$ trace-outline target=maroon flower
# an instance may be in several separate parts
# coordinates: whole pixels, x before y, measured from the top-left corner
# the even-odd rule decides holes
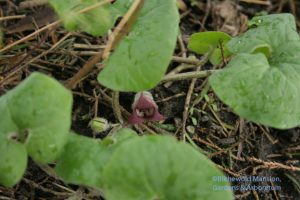
[[[146,121],[160,121],[164,119],[164,118],[158,111],[158,107],[153,98],[151,93],[146,91],[144,91],[136,94],[132,105],[132,109],[133,111],[131,115],[128,120],[128,123],[133,124],[137,124],[142,123]]]

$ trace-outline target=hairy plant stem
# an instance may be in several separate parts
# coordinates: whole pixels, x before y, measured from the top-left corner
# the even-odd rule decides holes
[[[174,74],[165,76],[161,81],[161,83],[167,82],[170,81],[177,81],[189,79],[198,78],[203,78],[207,77],[212,74],[221,70],[207,70],[203,71],[187,72],[186,73]]]

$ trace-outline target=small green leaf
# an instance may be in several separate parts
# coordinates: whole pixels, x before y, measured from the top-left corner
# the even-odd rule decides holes
[[[196,33],[192,35],[188,45],[188,48],[193,51],[199,54],[203,54],[207,53],[215,48],[219,48],[220,46],[220,44],[226,44],[231,38],[231,36],[223,32],[213,31],[208,31],[206,32]]]
[[[209,79],[211,86],[221,100],[227,104],[239,115],[249,120],[280,129],[288,129],[300,125],[300,64],[300,40],[299,36],[295,30],[295,22],[292,15],[287,14],[273,15],[260,17],[256,17],[251,21],[257,28],[251,29],[241,36],[233,39],[228,44],[228,48],[235,52],[241,53],[234,57],[225,69],[212,75]],[[253,53],[254,50],[255,54],[244,54],[240,52]],[[271,46],[272,50],[266,50]]]
[[[103,141],[90,138],[76,134],[72,134],[69,136],[69,140],[62,153],[59,159],[55,169],[58,175],[63,178],[66,182],[75,184],[79,184],[101,188],[102,184],[102,173],[104,165],[106,165],[114,151],[120,144],[128,139],[132,138],[137,136],[135,132],[129,129],[122,129],[116,133],[112,136],[105,138]],[[110,142],[106,141],[110,140]]]
[[[198,123],[196,118],[195,117],[191,117],[192,122],[195,127]]]
[[[163,200],[204,199],[222,199],[227,200],[234,199],[230,190],[214,190],[214,186],[229,186],[228,182],[214,182],[214,176],[222,176],[222,173],[207,158],[185,143],[178,142],[173,138],[165,136],[144,136],[131,139],[121,145],[112,156],[110,161],[105,167],[103,173],[103,180],[104,186],[103,191],[107,199],[112,200],[128,199],[133,200],[151,200],[158,199]]]
[[[231,38],[232,37],[223,32],[213,31],[208,31],[206,32],[196,33],[192,35],[188,45],[188,48],[193,51],[197,53],[202,55],[207,53],[211,51],[213,51],[213,52],[209,59],[212,64],[216,65],[221,63],[222,59],[222,50],[224,58],[228,58],[231,54],[225,46],[225,45]],[[221,47],[222,44],[222,49]]]
[[[86,32],[94,36],[99,36],[103,35],[113,26],[114,22],[108,9],[108,6],[103,6],[99,7],[87,12],[80,14],[78,12],[83,9],[102,1],[96,0],[49,0],[49,2],[58,14],[60,18],[63,22],[66,29],[70,31],[73,31],[78,29]]]
[[[176,0],[153,0],[149,1],[145,1],[143,7],[139,13],[135,23],[129,35],[123,38],[110,57],[105,62],[105,67],[98,77],[98,81],[102,84],[114,90],[123,91],[143,91],[154,87],[159,82],[166,70],[170,61],[176,44],[176,40],[178,33],[179,14],[176,5]]]

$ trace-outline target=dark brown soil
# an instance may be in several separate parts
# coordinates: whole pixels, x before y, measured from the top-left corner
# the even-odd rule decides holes
[[[296,171],[300,166],[300,127],[283,131],[270,128],[244,120],[233,113],[228,107],[218,100],[211,89],[206,92],[207,97],[198,102],[195,94],[199,94],[204,91],[206,80],[199,78],[196,82],[191,99],[190,108],[194,107],[193,112],[188,115],[186,127],[189,136],[198,147],[205,151],[210,158],[230,177],[249,176],[257,176],[278,177],[280,182],[266,181],[249,183],[256,186],[276,186],[281,188],[273,191],[241,190],[234,191],[236,199],[291,200],[300,200],[300,171]],[[96,51],[89,49],[75,49],[73,44],[87,44],[104,45],[107,39],[95,38],[83,33],[76,33],[70,36],[55,49],[33,62],[28,61],[49,49],[68,33],[60,27],[46,31],[20,44],[0,55],[0,73],[5,77],[11,77],[5,81],[0,81],[0,95],[4,94],[9,90],[17,85],[33,71],[40,71],[51,75],[63,83],[75,74],[92,55],[82,55],[82,51]],[[174,55],[183,57],[193,55],[191,52],[185,51],[189,37],[193,33],[201,31],[214,30],[224,31],[232,35],[238,35],[246,30],[248,20],[255,15],[262,13],[275,13],[290,12],[297,18],[298,31],[300,27],[300,2],[295,0],[225,1],[202,0],[190,1],[186,0],[187,9],[181,9],[181,27],[183,47],[178,46]],[[0,199],[102,199],[100,195],[88,188],[72,185],[68,185],[50,175],[45,169],[30,161],[25,176],[19,184],[12,188],[5,188],[0,186]],[[111,97],[111,91],[99,85],[95,79],[99,71],[99,66],[74,89],[74,104],[72,129],[77,132],[89,136],[95,136],[88,126],[89,121],[96,115],[106,118],[112,123],[117,123],[109,97]],[[163,115],[167,117],[164,123],[168,125],[167,129],[154,123],[145,125],[156,132],[161,129],[182,139],[181,133],[185,103],[191,80],[173,82],[170,86],[160,85],[151,91]],[[0,16],[29,15],[36,16],[42,12],[46,15],[44,21],[37,20],[40,27],[54,20],[52,13],[43,6],[19,9],[20,1],[10,1],[0,0]],[[4,46],[21,39],[32,32],[32,16],[28,22],[19,23],[20,19],[0,21],[5,30]],[[120,93],[120,105],[130,112],[134,93]],[[231,184],[239,186],[250,184],[244,181],[236,181]],[[169,72],[182,63],[172,62],[169,68]],[[211,65],[205,65],[202,69],[212,69]],[[108,133],[104,132],[95,137],[103,137]],[[95,114],[95,105],[98,101],[98,112]],[[139,132],[144,129],[138,127]],[[191,2],[196,2],[192,7]]]

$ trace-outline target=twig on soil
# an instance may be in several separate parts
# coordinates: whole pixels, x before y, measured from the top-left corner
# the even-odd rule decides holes
[[[205,14],[200,25],[201,25],[202,32],[203,31],[205,31],[206,30],[205,25],[208,17],[211,11],[211,6],[212,8],[211,1],[212,0],[207,0],[205,12]]]
[[[184,92],[180,92],[182,93],[178,93],[172,96],[167,97],[160,100],[157,100],[156,103],[159,103],[169,101],[175,98],[178,98],[183,96],[187,93]]]
[[[253,195],[255,198],[255,200],[260,200],[259,196],[257,192],[258,191],[252,190]]]
[[[30,180],[23,177],[22,179],[23,181],[37,189],[41,190],[48,193],[55,195],[57,197],[62,197],[60,196],[67,197],[68,197],[74,194],[75,193],[65,192],[58,192],[51,189],[46,188],[38,184],[33,181]]]
[[[280,198],[279,198],[276,190],[273,190],[273,194],[274,194],[276,200],[280,200]],[[269,181],[270,184],[275,188],[274,182],[273,181]]]
[[[222,166],[217,164],[217,167],[227,173],[235,177],[240,177],[241,175],[234,172]]]
[[[113,91],[112,96],[112,106],[114,114],[116,118],[119,122],[121,124],[123,124],[124,121],[122,117],[119,101],[119,92],[117,91]]]
[[[180,33],[180,37],[179,35],[177,39],[178,43],[178,44],[180,48],[182,57],[185,58],[187,57],[186,53],[187,51],[185,47],[184,41],[183,40],[181,35]]]
[[[268,0],[240,0],[240,2],[250,3],[262,5],[269,6],[271,5],[271,2]]]
[[[76,43],[74,44],[73,45],[74,48],[83,49],[91,49],[95,50],[104,49],[105,47],[105,45],[99,45],[85,44]]]
[[[190,103],[192,94],[193,94],[194,89],[197,79],[198,78],[193,78],[189,87],[189,90],[188,90],[184,106],[183,116],[182,121],[182,138],[185,142],[186,134],[187,136],[186,128],[186,124],[189,114]],[[202,66],[198,66],[196,70],[196,72],[200,71],[201,67]]]
[[[208,142],[204,140],[199,137],[195,137],[195,135],[192,139],[197,141],[198,142],[199,142],[206,145],[207,146],[211,147],[219,151],[224,150],[213,143],[209,142]]]
[[[228,137],[229,132],[228,131],[224,124],[224,122],[222,122],[222,121],[212,108],[209,104],[208,107],[212,113],[214,117],[215,117],[217,121],[224,131],[225,132],[224,134],[222,130],[222,134],[223,133],[225,137]]]
[[[245,138],[242,138],[242,140],[238,141],[237,142],[233,144],[229,147],[225,149],[223,149],[217,152],[215,152],[209,155],[210,159],[211,158],[224,153],[227,152],[227,151],[232,149],[238,146],[240,146],[238,145],[242,142],[245,142],[246,141],[248,137],[250,137],[253,133],[252,134],[248,134]]]
[[[130,30],[136,20],[138,12],[140,11],[144,3],[144,0],[135,0],[135,1],[132,5],[128,11],[123,17],[123,18],[109,37],[109,40],[103,53],[103,59],[107,59],[110,54],[111,50],[112,50],[116,47],[123,37],[127,36],[126,35]]]
[[[260,159],[254,158],[256,157],[248,157],[247,160],[254,162],[262,165],[256,166],[253,170],[253,174],[257,174],[256,173],[258,169],[283,169],[293,171],[300,171],[300,167],[292,166],[285,165],[281,163],[269,161],[264,161]]]
[[[69,33],[66,35],[55,44],[49,49],[43,52],[37,56],[33,58],[27,62],[18,67],[13,67],[13,68],[10,73],[6,74],[4,78],[0,82],[1,85],[3,85],[11,76],[15,74],[21,70],[26,66],[32,63],[42,57],[46,55],[50,52],[54,50],[56,48],[64,41],[73,34]],[[27,54],[29,55],[28,52]]]
[[[274,145],[275,144],[278,142],[278,139],[274,139],[274,137],[268,132],[270,131],[265,130],[261,125],[257,124],[257,125],[259,128],[270,142]]]
[[[183,114],[182,121],[182,136],[181,136],[183,140],[185,140],[187,132],[186,131],[186,124],[189,114],[189,109],[190,105],[191,97],[193,93],[197,79],[198,78],[193,78],[190,84],[187,94],[185,102]],[[210,51],[208,54],[204,55],[202,60],[201,61],[201,65],[200,63],[196,69],[195,73],[200,71],[201,67],[207,62],[211,53]],[[171,76],[173,75],[169,75],[169,77]]]
[[[15,16],[10,16],[0,17],[0,21],[12,20],[17,19],[21,19],[27,16],[25,15],[13,15]]]
[[[93,94],[95,99],[94,104],[94,117],[95,119],[98,115],[98,110],[99,98],[100,94],[97,94],[95,89],[93,89]]]
[[[208,152],[207,152],[201,148],[196,144],[195,143],[191,137],[190,138],[189,134],[186,134],[186,137],[190,144],[201,153],[205,155],[208,155]]]
[[[43,27],[32,33],[26,36],[21,39],[10,44],[1,49],[0,48],[0,53],[2,53],[9,49],[10,49],[15,46],[28,40],[34,36],[46,30],[54,27],[60,24],[61,21],[59,20],[57,21],[56,21]]]
[[[189,69],[191,69],[195,68],[199,64],[199,60],[194,56],[191,56],[187,58],[181,57],[173,56],[172,61],[175,62],[179,62],[183,64],[181,64],[169,72],[166,76],[170,76],[176,74],[177,74],[182,71]],[[173,82],[167,82],[163,85],[167,88],[171,86]]]
[[[54,27],[58,25],[62,22],[62,20],[58,20],[54,22],[49,24],[26,36],[21,39],[10,44],[1,49],[0,48],[0,53],[2,53],[7,50],[10,49],[15,46],[28,40],[34,36],[50,28]],[[110,3],[115,0],[104,0],[91,6],[87,7],[83,9],[78,12],[80,14],[82,14],[86,12],[90,11],[94,9],[102,6],[106,4]]]

